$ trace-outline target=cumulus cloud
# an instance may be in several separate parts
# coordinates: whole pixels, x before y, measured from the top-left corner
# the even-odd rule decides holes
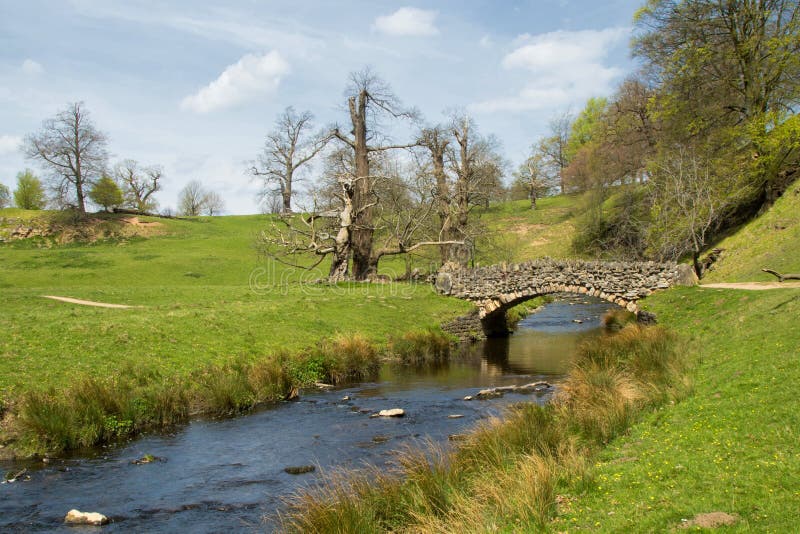
[[[43,66],[39,63],[31,59],[25,59],[22,64],[22,70],[24,74],[31,75],[36,75],[43,74],[44,70]]]
[[[390,15],[383,16],[379,16],[375,19],[373,28],[378,31],[389,35],[400,36],[429,36],[438,34],[439,30],[435,25],[435,20],[438,14],[436,11],[426,10],[410,7],[402,7]]]
[[[20,145],[22,141],[21,137],[9,135],[0,135],[0,154],[10,154],[18,151]]]
[[[280,83],[283,76],[289,72],[290,66],[276,50],[262,55],[249,54],[244,56],[236,63],[228,66],[219,77],[195,93],[184,98],[180,105],[181,109],[201,113],[205,113],[229,107],[276,90]]]
[[[610,28],[601,30],[569,31],[558,31],[534,36],[524,35],[517,40],[517,47],[503,58],[502,65],[506,70],[522,70],[530,73],[530,77],[525,85],[516,95],[501,97],[473,104],[472,109],[485,112],[506,111],[527,111],[561,107],[572,104],[582,105],[585,100],[594,95],[611,92],[614,80],[623,73],[621,69],[604,65],[604,61],[613,47],[624,41],[630,34],[629,28]]]

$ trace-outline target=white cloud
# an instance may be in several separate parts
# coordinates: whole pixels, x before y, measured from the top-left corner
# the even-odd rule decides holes
[[[492,40],[489,36],[490,35],[484,35],[479,41],[479,45],[484,48],[491,48],[494,44]]]
[[[435,25],[435,20],[438,14],[436,11],[426,10],[410,7],[402,7],[390,15],[383,16],[379,16],[375,19],[373,27],[378,31],[389,35],[402,36],[429,36],[438,34],[439,30]]]
[[[42,74],[44,70],[43,66],[39,63],[31,59],[25,59],[22,64],[22,69],[23,73],[27,74],[32,76]]]
[[[621,43],[630,33],[629,28],[609,28],[604,30],[558,31],[534,36],[524,35],[516,40],[517,47],[503,58],[502,65],[506,70],[524,70],[532,75],[525,85],[516,95],[501,97],[473,104],[470,109],[482,112],[540,110],[568,106],[573,104],[581,106],[585,100],[592,96],[611,92],[614,80],[624,73],[621,69],[604,65],[604,61],[613,47]]]
[[[205,113],[229,107],[259,96],[275,91],[280,83],[283,76],[289,72],[290,66],[276,50],[262,55],[249,54],[242,57],[237,63],[230,65],[221,73],[219,77],[195,93],[184,98],[181,102],[181,109],[192,111],[198,113]]]
[[[19,136],[5,135],[0,135],[0,154],[10,154],[18,151],[22,140]]]

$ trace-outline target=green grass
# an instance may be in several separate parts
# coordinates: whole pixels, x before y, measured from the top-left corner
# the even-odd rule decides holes
[[[700,360],[694,375],[694,395],[680,403],[654,413],[606,449],[591,472],[592,483],[588,491],[573,491],[552,530],[595,530],[613,532],[665,532],[700,513],[720,511],[738,515],[740,519],[732,531],[791,532],[800,524],[800,423],[796,397],[797,385],[800,381],[800,340],[795,323],[800,313],[800,290],[777,290],[758,292],[699,289],[674,290],[648,298],[648,309],[657,312],[662,323],[681,330],[689,339],[689,348]]]
[[[524,200],[493,204],[488,208],[479,212],[480,219],[487,229],[487,235],[493,242],[489,244],[479,241],[478,248],[477,261],[483,264],[492,264],[504,261],[509,262],[519,262],[547,256],[557,258],[575,257],[571,245],[577,222],[575,217],[579,216],[581,196],[567,195],[541,198],[537,202],[537,210],[530,210],[530,201]]]
[[[704,278],[703,282],[777,281],[775,277],[760,270],[767,267],[782,273],[800,273],[800,182],[795,182],[770,209],[761,216],[713,246],[725,249],[720,259]]]

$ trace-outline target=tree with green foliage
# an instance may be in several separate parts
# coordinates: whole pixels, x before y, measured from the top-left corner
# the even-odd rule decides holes
[[[30,169],[26,170],[17,174],[17,187],[13,194],[15,204],[19,209],[36,210],[43,209],[46,204],[46,198],[44,189],[40,180],[33,173]]]
[[[677,143],[695,142],[699,139],[715,145],[713,152],[748,153],[752,162],[763,158],[783,162],[776,166],[755,165],[751,167],[752,198],[750,202],[754,210],[774,200],[788,185],[784,172],[796,175],[800,157],[796,148],[770,139],[783,131],[781,125],[795,115],[800,99],[800,6],[796,0],[650,0],[635,16],[641,32],[634,42],[634,54],[645,61],[647,72],[658,87],[654,109],[665,127],[664,133]],[[779,154],[770,154],[770,149],[777,150]]]
[[[585,146],[597,137],[597,132],[604,114],[608,105],[608,99],[604,97],[592,97],[587,102],[583,110],[580,112],[571,125],[566,148],[566,157],[568,161],[572,159],[581,147]]]
[[[0,184],[0,209],[4,208],[8,206],[10,202],[11,194],[9,188],[3,184]]]
[[[103,175],[98,181],[94,183],[89,193],[89,197],[94,203],[103,207],[107,212],[116,207],[120,206],[124,200],[122,191],[118,184],[109,176]]]

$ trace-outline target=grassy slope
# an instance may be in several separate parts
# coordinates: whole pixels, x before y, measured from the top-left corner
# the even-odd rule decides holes
[[[713,270],[704,278],[704,282],[776,281],[774,276],[761,272],[761,268],[770,268],[782,273],[800,273],[800,183],[794,183],[769,211],[759,218],[715,245],[726,250]]]
[[[538,201],[536,210],[530,210],[530,202],[526,200],[514,201],[493,205],[479,213],[482,222],[498,244],[478,252],[478,261],[485,264],[491,264],[500,261],[517,262],[547,256],[561,258],[574,256],[571,245],[581,201],[581,197],[569,195],[543,198]]]
[[[556,522],[555,529],[648,532],[665,531],[698,514],[719,511],[736,514],[742,518],[734,530],[746,531],[791,532],[800,522],[800,450],[796,447],[800,436],[800,415],[796,408],[796,384],[800,383],[800,337],[794,324],[800,313],[800,290],[777,290],[757,292],[695,288],[671,291],[649,299],[648,308],[654,310],[665,324],[690,336],[690,348],[700,358],[695,373],[695,392],[691,398],[653,414],[607,448],[593,471],[593,484],[587,494],[578,493]]]
[[[259,262],[252,245],[255,234],[267,225],[265,216],[243,216],[160,221],[168,233],[162,236],[40,248],[28,240],[0,246],[0,291],[4,300],[0,323],[0,392],[67,383],[75,376],[88,371],[104,374],[124,367],[126,363],[153,366],[180,373],[235,356],[258,357],[281,348],[300,349],[336,332],[359,331],[377,341],[416,327],[432,325],[466,310],[469,304],[436,296],[427,285],[343,285],[332,287],[280,283],[284,280],[296,280],[299,273],[278,267],[267,267]],[[40,297],[48,294],[143,306],[127,310],[92,308],[52,301]],[[254,291],[248,285],[254,271],[262,288]],[[320,277],[321,271],[310,275],[312,279]]]

